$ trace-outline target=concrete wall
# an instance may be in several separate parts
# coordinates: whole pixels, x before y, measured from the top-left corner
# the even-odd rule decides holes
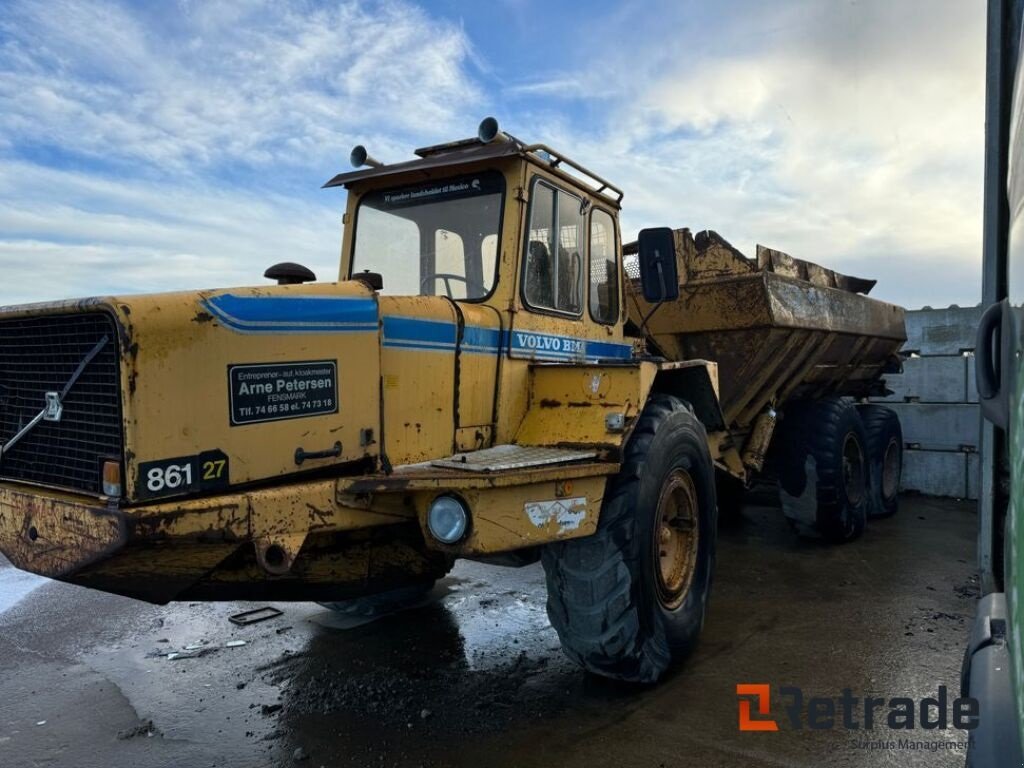
[[[904,453],[903,489],[939,496],[976,499],[978,494],[979,462],[978,457],[980,418],[974,379],[974,356],[975,333],[982,311],[981,306],[965,308],[953,306],[945,309],[926,308],[907,312],[906,320],[908,339],[902,351],[909,356],[904,362],[903,375],[886,375],[885,381],[894,394],[886,398],[875,398],[898,412],[901,421],[906,449]]]

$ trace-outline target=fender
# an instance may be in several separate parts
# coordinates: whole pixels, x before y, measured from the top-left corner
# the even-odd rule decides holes
[[[671,394],[691,404],[698,419],[702,422],[709,433],[717,432],[726,430],[726,424],[719,400],[718,373],[717,363],[704,360],[690,360],[681,362],[661,364],[655,378],[652,392]]]
[[[624,363],[531,365],[529,381],[529,407],[514,442],[525,445],[605,448],[612,455],[617,454],[630,434],[632,427],[651,394],[656,391],[672,394],[691,403],[697,416],[711,433],[725,430],[725,420],[718,400],[717,365],[702,359],[672,363],[658,363],[650,361],[629,361]]]

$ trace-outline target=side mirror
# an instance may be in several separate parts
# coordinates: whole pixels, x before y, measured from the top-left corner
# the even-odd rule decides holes
[[[679,294],[678,274],[673,231],[669,227],[644,229],[640,231],[638,237],[638,255],[642,292],[645,302],[656,303],[677,299]]]

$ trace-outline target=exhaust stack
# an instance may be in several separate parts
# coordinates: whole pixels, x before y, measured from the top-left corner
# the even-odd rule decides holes
[[[356,145],[352,150],[350,154],[350,163],[355,168],[359,168],[366,166],[377,168],[384,167],[383,163],[370,156],[363,145]]]

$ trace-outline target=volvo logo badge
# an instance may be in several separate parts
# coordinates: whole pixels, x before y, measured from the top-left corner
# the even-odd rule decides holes
[[[59,422],[61,418],[63,410],[60,393],[55,391],[45,392],[45,406],[43,414],[43,420],[53,422]]]

